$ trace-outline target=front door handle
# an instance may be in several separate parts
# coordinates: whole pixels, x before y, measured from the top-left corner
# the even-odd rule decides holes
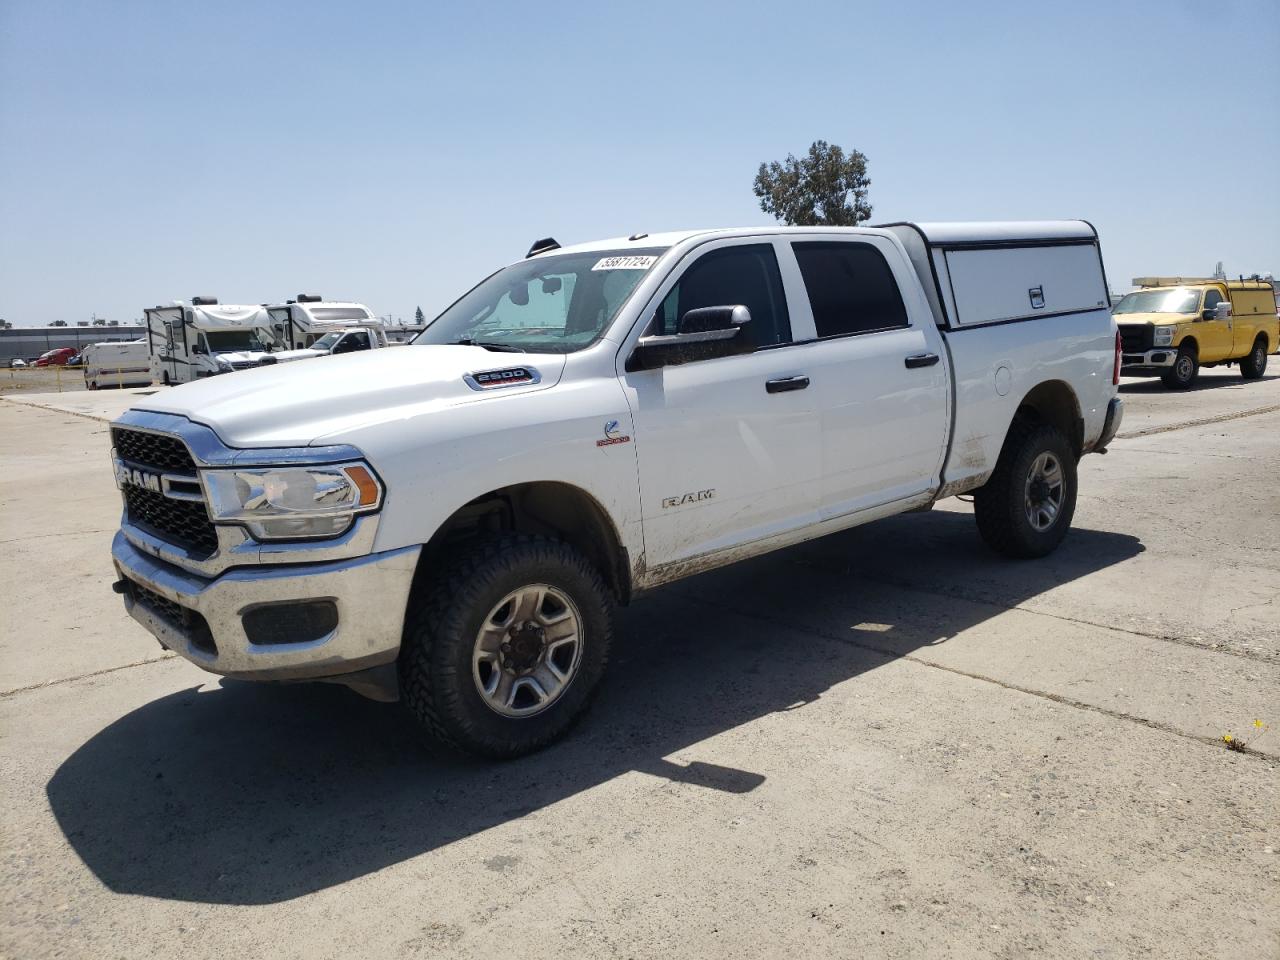
[[[807,376],[794,376],[790,377],[770,380],[766,382],[766,389],[769,394],[801,390],[808,388],[810,381]]]
[[[937,363],[940,358],[938,354],[930,353],[925,353],[906,357],[904,361],[906,367],[910,369],[931,366]]]

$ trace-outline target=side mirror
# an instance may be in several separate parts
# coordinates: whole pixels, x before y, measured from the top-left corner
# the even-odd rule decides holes
[[[1220,301],[1215,308],[1215,319],[1222,320],[1229,319],[1232,315],[1232,306],[1230,302],[1226,301]]]
[[[688,311],[680,319],[677,333],[673,335],[658,335],[642,337],[627,362],[626,369],[631,372],[748,353],[754,349],[747,333],[751,318],[748,309],[741,305],[700,308]]]

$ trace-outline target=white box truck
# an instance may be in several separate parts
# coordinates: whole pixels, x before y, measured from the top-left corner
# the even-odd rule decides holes
[[[144,310],[152,380],[168,386],[234,371],[275,363],[269,351],[273,343],[270,320],[266,308],[260,305],[219,305],[215,297],[194,297],[189,303],[177,302],[169,306],[159,306]]]
[[[1013,558],[1043,557],[1067,536],[1075,509],[1079,458],[1105,449],[1120,426],[1119,349],[1096,232],[1083,220],[1019,223],[891,224],[876,228],[756,228],[639,235],[564,248],[542,241],[525,259],[493,272],[436,318],[412,345],[249,371],[147,396],[111,426],[124,513],[111,550],[125,607],[162,645],[212,673],[254,680],[326,679],[384,700],[400,698],[427,734],[448,747],[501,758],[527,753],[560,737],[587,706],[608,660],[614,607],[650,589],[705,570],[973,491],[978,532],[991,548]]]

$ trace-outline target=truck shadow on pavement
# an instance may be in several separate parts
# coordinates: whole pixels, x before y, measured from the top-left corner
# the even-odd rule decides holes
[[[1169,393],[1175,395],[1232,388],[1247,389],[1259,384],[1274,380],[1280,379],[1280,373],[1267,373],[1255,380],[1246,380],[1233,370],[1229,373],[1214,375],[1203,371],[1191,387],[1186,389],[1176,389],[1165,386],[1159,378],[1145,379],[1123,382],[1119,387],[1120,394],[1154,394]]]
[[[99,732],[64,762],[47,785],[49,803],[68,841],[99,880],[114,892],[193,902],[248,905],[282,902],[360,877],[521,817],[632,771],[738,794],[755,789],[765,778],[754,771],[671,757],[694,744],[777,711],[802,709],[829,690],[923,646],[947,640],[1042,592],[1136,556],[1144,548],[1131,536],[1076,528],[1056,554],[1042,561],[1015,564],[985,550],[967,513],[938,512],[898,517],[697,577],[652,595],[619,612],[613,662],[595,707],[567,740],[533,757],[503,764],[438,759],[425,752],[399,710],[326,685],[270,686],[231,682],[179,691],[135,710]],[[857,729],[850,736],[880,738],[879,731]]]

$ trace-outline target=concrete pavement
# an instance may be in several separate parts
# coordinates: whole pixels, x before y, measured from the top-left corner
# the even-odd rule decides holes
[[[568,741],[536,757],[504,765],[438,761],[422,752],[395,710],[327,686],[267,687],[221,681],[163,653],[111,595],[107,545],[119,515],[102,420],[130,401],[110,393],[0,401],[2,575],[7,586],[0,635],[0,809],[5,810],[0,955],[15,957],[559,957],[988,957],[1269,957],[1280,953],[1280,729],[1243,754],[1226,750],[1221,734],[1251,732],[1254,718],[1280,725],[1280,376],[1252,383],[1215,369],[1188,395],[1126,382],[1126,428],[1108,456],[1083,460],[1075,529],[1057,554],[1032,564],[1003,561],[982,548],[965,503],[882,522],[702,576],[648,596],[619,614],[616,655],[597,705]]]

